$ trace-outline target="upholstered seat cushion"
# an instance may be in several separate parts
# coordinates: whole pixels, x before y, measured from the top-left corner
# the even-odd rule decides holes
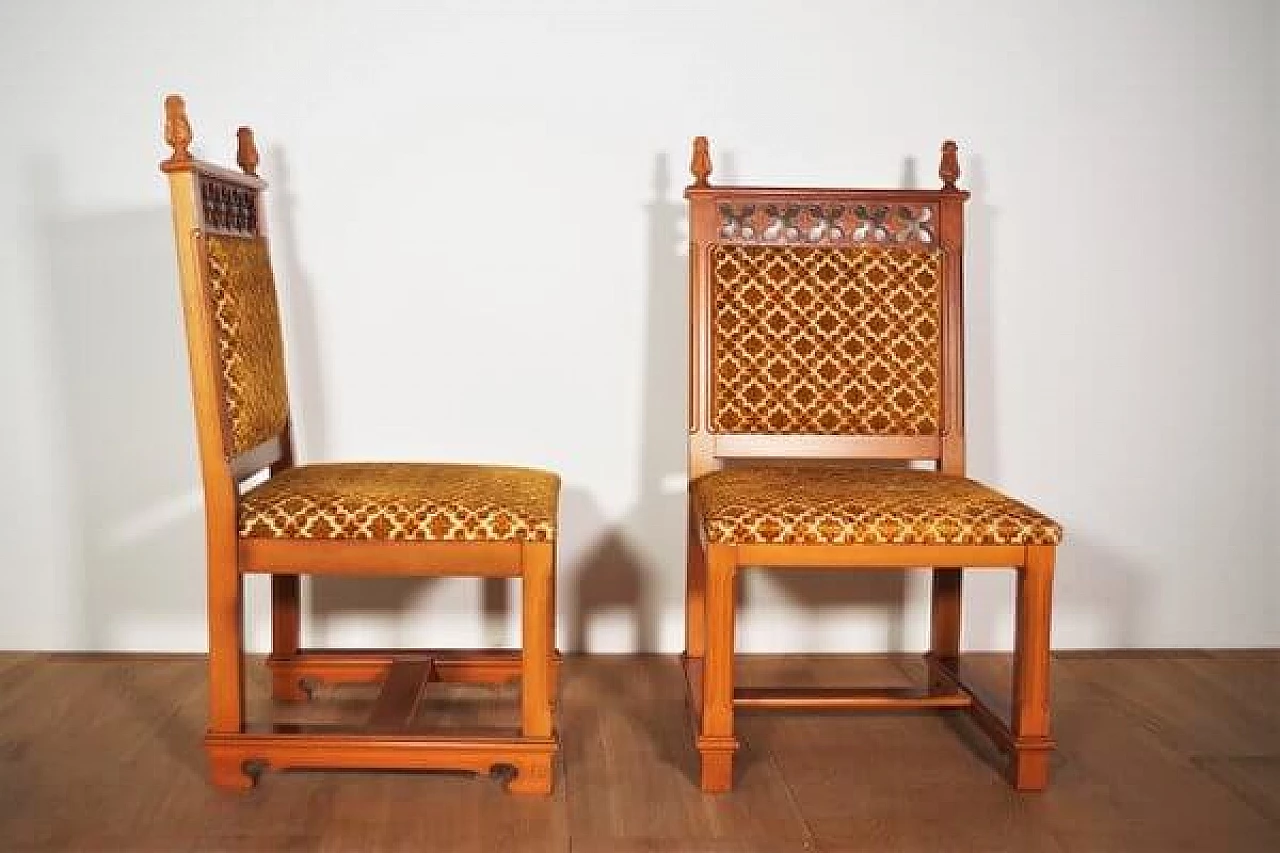
[[[710,543],[729,544],[920,544],[1007,545],[1058,544],[1062,535],[1060,525],[1042,514],[973,480],[927,471],[897,469],[756,467],[731,469],[704,475],[692,483],[693,501]]]
[[[551,541],[555,539],[559,478],[551,473],[517,467],[453,464],[367,463],[310,464],[285,470],[246,492],[241,499],[238,530],[243,537],[306,539],[438,541]]]

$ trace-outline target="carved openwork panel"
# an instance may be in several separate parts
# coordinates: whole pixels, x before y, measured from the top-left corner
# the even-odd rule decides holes
[[[258,234],[258,222],[257,190],[203,174],[200,180],[201,208],[204,228],[209,232],[236,236],[254,236]]]
[[[941,421],[941,373],[942,297],[941,252],[912,250],[899,246],[783,246],[727,244],[713,247],[710,259],[710,313],[711,351],[709,427],[720,434],[807,434],[885,436],[937,435]]]
[[[841,245],[874,244],[932,247],[938,243],[937,225],[938,213],[936,205],[928,203],[894,203],[851,200],[847,202],[825,203],[800,203],[792,201],[724,202],[718,204],[719,221],[718,238],[724,243]]]

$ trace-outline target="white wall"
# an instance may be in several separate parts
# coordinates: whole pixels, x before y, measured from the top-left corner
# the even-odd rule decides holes
[[[201,155],[227,160],[235,125],[254,124],[273,188],[272,224],[285,308],[292,383],[305,458],[482,459],[546,466],[564,474],[560,638],[567,647],[676,650],[681,646],[685,284],[682,188],[690,136],[709,134],[721,180],[933,186],[938,142],[960,139],[970,204],[967,317],[971,472],[1049,510],[1066,525],[1055,618],[1058,647],[1280,645],[1280,527],[1276,224],[1280,18],[1272,2],[717,3],[693,12],[678,4],[544,4],[538,13],[471,4],[297,3],[226,0],[218,4],[86,1],[0,4],[0,417],[0,648],[202,649],[203,575],[199,499],[165,184],[160,174],[162,94],[186,93]],[[923,577],[750,579],[742,642],[746,649],[916,649],[924,643]],[[358,585],[328,581],[312,587],[315,640],[388,644],[512,642],[513,590],[466,581]],[[1010,581],[990,576],[970,583],[968,643],[978,649],[1008,644]],[[264,638],[262,584],[253,583],[255,644]]]

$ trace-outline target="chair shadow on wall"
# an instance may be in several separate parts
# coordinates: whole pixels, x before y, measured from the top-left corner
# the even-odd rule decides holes
[[[415,645],[422,633],[414,628],[431,620],[416,620],[429,597],[458,593],[463,585],[479,585],[483,633],[488,645],[507,647],[519,645],[518,613],[514,609],[513,580],[428,577],[357,577],[313,576],[304,578],[304,644],[330,647],[349,635],[345,628],[374,631],[391,639],[383,644],[393,647]],[[288,156],[281,145],[267,147],[263,173],[272,185],[269,200],[272,253],[277,272],[286,337],[286,357],[299,462],[335,461],[327,427],[332,418],[324,381],[324,347],[318,327],[318,307],[315,292],[303,258],[302,241],[298,233]],[[431,644],[448,645],[442,638]]]
[[[997,273],[994,261],[1000,209],[990,202],[988,171],[984,154],[971,152],[963,158],[961,184],[973,193],[966,206],[965,260],[965,362],[966,440],[969,475],[998,487],[1003,483],[999,464],[998,387],[999,362],[1017,354],[996,352]],[[1072,518],[1058,518],[1065,527],[1065,538],[1058,554],[1054,624],[1087,620],[1100,624],[1096,631],[1110,647],[1127,647],[1136,642],[1142,592],[1140,569],[1118,549],[1097,541]],[[970,573],[966,573],[965,634],[968,646],[983,649],[1005,648],[1013,641],[1013,573]],[[1054,508],[1028,496],[1030,502],[1054,516]],[[904,168],[904,178],[914,177],[914,164]],[[1061,478],[1072,476],[1069,470],[1052,473]],[[1037,287],[1038,282],[1026,282],[1015,286]],[[1063,440],[1058,435],[1044,440]]]
[[[561,599],[560,622],[568,627],[567,648],[585,654],[596,650],[593,626],[620,617],[631,623],[630,647],[642,655],[656,653],[663,647],[660,613],[683,612],[685,503],[684,488],[686,425],[687,267],[684,205],[673,199],[667,157],[660,154],[655,159],[651,197],[644,208],[647,231],[645,245],[646,294],[640,410],[642,417],[635,503],[623,517],[608,522],[587,492],[569,488],[561,500],[565,543],[579,554],[567,568],[572,594]],[[654,690],[665,691],[656,701],[668,700],[677,720],[683,715],[679,698],[683,685],[672,672],[654,670],[651,677],[630,677],[617,666],[586,667],[575,677],[596,696],[611,696],[610,711],[627,717],[633,730],[644,733],[662,761],[693,772],[694,762],[682,739],[671,737],[671,726],[653,718]],[[570,721],[575,728],[574,741],[589,743],[601,721],[599,713],[582,713]],[[578,541],[579,531],[598,531],[593,541]]]
[[[27,163],[27,195],[35,224],[36,323],[51,378],[56,421],[48,426],[64,456],[48,475],[64,478],[66,544],[77,575],[67,589],[78,598],[79,630],[65,645],[86,650],[161,651],[176,647],[203,647],[205,639],[204,525],[195,450],[194,426],[169,209],[162,207],[76,214],[54,161],[36,158]],[[200,702],[201,690],[163,693],[153,678],[125,681],[110,679],[102,686],[113,699],[135,708],[138,720],[167,720],[178,703]],[[196,728],[165,726],[158,739],[180,764],[203,779],[204,761]],[[180,716],[194,721],[198,712]]]
[[[627,522],[606,522],[588,492],[570,487],[561,496],[561,518],[571,520],[579,529],[599,531],[591,542],[583,543],[581,550],[565,574],[571,585],[571,595],[562,598],[558,621],[565,631],[563,638],[566,650],[577,653],[592,651],[592,623],[613,616],[622,615],[630,625],[630,646],[638,652],[651,652],[657,645],[653,592],[647,580],[652,567],[639,549],[629,541]],[[571,543],[575,537],[571,530],[564,533]]]
[[[669,477],[684,470],[684,409],[685,279],[686,261],[681,255],[683,209],[670,198],[670,175],[664,155],[655,160],[651,198],[645,205],[646,236],[644,264],[647,292],[643,338],[640,447],[637,475],[638,492],[630,512],[607,528],[605,534],[587,553],[575,572],[573,649],[591,651],[586,629],[594,615],[608,607],[626,613],[633,622],[633,650],[653,654],[660,648],[659,614],[663,608],[683,603],[671,594],[684,583],[663,585],[666,573],[683,565],[683,495],[666,487]]]
[[[50,426],[62,434],[68,483],[67,527],[76,537],[73,560],[80,566],[81,644],[86,649],[141,647],[172,641],[175,627],[186,631],[204,618],[203,524],[195,456],[194,429],[172,241],[172,221],[166,207],[80,215],[71,214],[54,163],[33,161],[28,171],[35,220],[39,223],[40,308],[45,314],[50,361],[62,423]],[[189,636],[203,642],[203,627]]]
[[[657,156],[651,200],[645,204],[647,297],[641,401],[642,421],[637,495],[631,510],[619,519],[607,520],[589,493],[577,488],[566,488],[561,501],[562,541],[576,556],[563,568],[570,594],[561,598],[559,619],[567,628],[565,649],[583,654],[598,650],[593,636],[596,623],[620,615],[631,625],[629,647],[637,653],[652,654],[661,649],[660,614],[664,608],[682,607],[683,582],[667,572],[683,572],[684,535],[684,495],[665,487],[670,476],[684,472],[684,392],[686,260],[680,253],[684,207],[670,199],[670,178],[665,156]],[[636,684],[621,678],[600,695],[621,696],[620,708],[633,705]],[[596,676],[613,678],[596,669]]]
[[[270,218],[269,232],[286,337],[286,358],[298,462],[346,461],[333,459],[329,432],[331,416],[325,384],[325,351],[318,326],[318,305],[299,237],[289,158],[282,145],[267,146],[262,173],[271,184],[267,201]],[[304,578],[304,595],[307,601],[303,639],[305,644],[321,646],[351,618],[372,617],[384,633],[389,622],[395,624],[390,633],[398,638],[401,626],[419,601],[441,578],[312,576]],[[493,603],[486,595],[486,606],[506,612],[501,593],[493,593]],[[503,580],[485,580],[486,591],[506,589]],[[404,644],[393,640],[389,646]]]
[[[622,520],[608,521],[589,494],[568,484],[562,490],[558,611],[558,643],[567,652],[592,652],[596,632],[621,618],[630,624],[629,647],[643,653],[657,650],[657,602],[652,575],[658,562],[683,572],[683,496],[662,493],[662,477],[684,469],[683,395],[685,262],[678,252],[684,207],[666,198],[665,185],[650,208],[649,262],[652,290],[644,395],[645,424],[641,468],[641,492],[633,509]],[[299,418],[299,448],[302,461],[325,460],[330,451],[323,426],[330,416],[325,406],[315,304],[297,235],[285,153],[277,147],[268,150],[265,173],[272,182],[272,248],[280,279],[292,395]],[[493,645],[519,645],[518,601],[512,591],[514,581],[495,579],[382,578],[375,581],[359,578],[316,577],[308,579],[308,635],[324,643],[354,617],[363,617],[398,636],[411,632],[399,630],[439,584],[480,583],[481,615],[487,640]],[[656,561],[645,556],[650,547],[660,549],[669,560]],[[667,599],[666,605],[680,607],[682,599]]]

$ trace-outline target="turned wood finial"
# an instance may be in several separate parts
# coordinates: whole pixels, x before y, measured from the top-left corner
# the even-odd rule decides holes
[[[237,134],[238,143],[237,162],[243,172],[247,175],[257,177],[257,167],[260,161],[259,154],[254,141],[253,132],[250,127],[238,127]]]
[[[708,179],[712,169],[708,140],[705,136],[698,136],[693,141],[690,169],[694,177],[694,187],[709,187]]]
[[[943,143],[940,165],[938,174],[943,182],[943,191],[953,191],[957,189],[956,180],[960,177],[960,172],[957,153],[958,149],[957,145],[953,140],[948,140]]]
[[[173,154],[165,163],[177,163],[186,162],[192,159],[189,149],[193,136],[191,127],[186,114],[185,102],[181,96],[174,94],[166,96],[164,103],[165,111],[164,140],[173,150]]]

